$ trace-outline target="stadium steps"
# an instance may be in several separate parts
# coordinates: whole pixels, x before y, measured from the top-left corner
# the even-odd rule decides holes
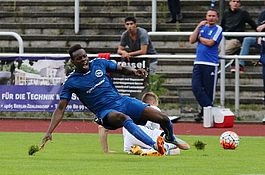
[[[7,0],[3,0],[0,4],[0,21],[1,27],[0,31],[11,31],[16,32],[22,36],[25,44],[25,53],[66,53],[70,45],[74,43],[79,43],[83,45],[89,53],[107,52],[116,53],[121,33],[124,31],[123,21],[126,16],[131,15],[136,17],[138,25],[151,31],[151,0],[112,0],[108,1],[102,0],[84,0],[80,1],[80,33],[74,34],[74,0],[21,0],[17,1]],[[161,96],[161,101],[174,103],[183,102],[183,96],[182,91],[188,94],[192,94],[191,89],[191,72],[193,64],[193,60],[189,59],[158,59],[158,72],[164,76],[167,82],[162,86],[170,88],[170,93],[165,96]],[[170,17],[167,7],[167,0],[157,0],[157,31],[193,31],[200,20],[204,19],[205,11],[209,8],[210,0],[181,0],[183,18],[182,23],[170,24],[165,23]],[[251,61],[247,61],[246,72],[241,77],[240,83],[241,97],[240,103],[247,103],[251,104],[256,103],[261,104],[262,89],[261,66],[254,67]],[[158,52],[162,54],[195,54],[195,45],[188,44],[188,36],[177,37],[171,36],[152,36],[151,38]],[[13,53],[18,52],[18,45],[16,40],[11,37],[0,36],[0,53]],[[241,3],[251,14],[254,20],[264,7],[264,0],[246,0]],[[234,97],[233,92],[234,79],[233,75],[227,72],[226,77],[226,85],[227,95],[226,100],[232,102]],[[186,96],[186,102],[195,98]],[[256,50],[251,50],[251,54],[255,54]],[[219,91],[219,86],[217,89],[217,100]]]
[[[5,22],[7,23],[2,23],[1,30],[1,31],[14,30],[12,31],[17,32],[20,34],[49,34],[60,35],[64,34],[64,32],[69,35],[74,34],[74,23],[41,23],[37,22],[27,23],[21,23],[17,22],[13,23],[9,23]],[[97,35],[101,34],[102,35],[114,34],[119,35],[125,30],[124,25],[123,23],[107,23],[107,22],[103,24],[101,23],[94,23],[80,24],[80,31],[79,35],[85,34],[88,35]],[[197,23],[185,23],[167,24],[159,23],[161,24],[157,24],[157,31],[176,31],[191,31],[196,27]],[[149,31],[151,31],[151,23],[144,23],[138,22],[137,24],[142,27]],[[51,31],[49,30],[56,29],[62,32],[56,33],[42,32],[42,30]]]
[[[182,97],[182,98],[178,96],[171,96],[173,95],[167,96],[163,96],[163,95],[159,97],[162,104],[163,103],[178,103],[183,106],[186,105],[181,102],[189,103],[190,106],[193,102],[193,105],[197,104],[196,99],[195,101],[194,97]],[[254,97],[250,97],[248,98],[244,98],[240,99],[240,104],[257,104],[257,105],[265,103],[264,102],[264,100],[261,96],[260,98]],[[234,104],[235,101],[234,96],[230,96],[225,98],[225,103]],[[217,95],[216,94],[215,102],[219,102],[220,101],[220,97]]]
[[[161,101],[164,103],[181,103],[180,99],[194,99],[191,88],[191,82],[193,63],[193,59],[180,59],[176,60],[168,59],[158,59],[158,73],[161,77],[165,79],[165,84],[162,86],[169,90],[167,95],[161,97]],[[252,61],[246,61],[245,73],[240,75],[240,104],[263,104],[263,96],[264,98],[263,89],[262,70],[262,66],[258,65],[254,66]],[[234,104],[235,90],[234,86],[235,84],[235,74],[229,72],[230,69],[226,69],[226,82],[225,80],[226,87],[226,102]],[[220,88],[220,76],[217,84],[216,99],[219,100]],[[255,49],[251,51],[255,54]],[[255,91],[252,90],[255,89]]]
[[[108,11],[132,11],[151,10],[152,1],[148,0],[113,0],[109,1],[101,0],[80,0],[80,10],[87,11],[87,10]],[[51,9],[59,10],[64,11],[74,11],[74,1],[70,0],[24,0],[15,1],[9,0],[2,0],[0,7],[5,7],[7,11],[28,11],[29,9],[38,11],[43,10],[47,10],[47,7],[51,7]],[[204,11],[208,9],[210,5],[210,0],[192,0],[194,1],[186,0],[182,0],[181,5],[183,10],[190,10],[192,7],[192,10],[199,10]],[[264,4],[263,0],[243,0],[243,6],[246,6],[251,9],[252,8],[262,10]],[[158,11],[167,11],[167,1],[163,0],[158,0],[157,3]],[[218,1],[216,4],[218,8]],[[62,6],[66,7],[68,8],[62,8]],[[228,4],[228,0],[226,3]]]
[[[12,21],[17,23],[20,22],[26,23],[33,22],[45,23],[49,22],[60,23],[69,23],[69,21],[74,22],[74,12],[52,12],[54,13],[46,12],[0,12],[1,21],[3,22],[8,21],[6,22]],[[80,12],[79,16],[80,16],[80,24],[93,23],[104,23],[107,21],[113,23],[121,23],[124,19],[124,17],[129,16],[136,16],[137,20],[145,23],[149,23],[152,16],[152,12],[102,12],[98,13],[90,12]],[[182,11],[183,17],[182,23],[196,23],[205,17],[205,11]],[[159,12],[155,15],[157,15],[157,24],[164,23],[170,16],[168,12]],[[250,12],[253,18],[258,18],[259,13],[254,11]]]
[[[2,23],[0,31],[9,31],[11,30],[20,34],[29,34],[27,35],[36,34],[41,34],[48,35],[46,34],[55,35],[61,35],[65,34],[70,35],[74,35],[74,23],[57,23],[53,22],[45,23],[33,22],[29,23],[19,22],[8,22]],[[95,23],[91,22],[91,23],[80,24],[79,31],[78,35],[110,35],[110,34],[115,35],[119,35],[123,32],[125,28],[123,23],[113,23],[105,22],[104,25],[101,23]],[[180,23],[172,24],[158,23],[156,27],[157,31],[168,31],[173,32],[182,31],[193,31],[195,27],[196,27],[198,23]],[[137,25],[142,27],[146,29],[147,31],[151,31],[152,23],[151,25],[150,21],[147,23],[137,22]],[[247,27],[248,30],[251,31],[248,25]]]
[[[31,47],[25,47],[24,52],[27,53],[67,53],[67,49],[68,50],[70,45],[72,45],[71,43],[67,43],[64,47],[58,47],[58,43],[60,42],[54,43],[52,43],[45,41],[45,43],[42,43],[39,41],[35,42],[31,42],[30,45],[35,45],[37,46]],[[117,52],[117,48],[112,47],[108,47],[108,45],[105,45],[104,48],[94,47],[85,47],[87,52],[93,54],[104,52],[105,53],[109,53],[116,54]],[[196,50],[187,48],[186,49],[182,48],[156,48],[156,50],[160,53],[169,54],[173,52],[181,53],[185,53]],[[10,53],[14,53],[18,52],[18,48],[4,47],[0,47],[0,52],[5,53],[3,52]],[[80,41],[77,43],[84,44],[85,44],[85,42]],[[35,44],[41,45],[39,47]],[[48,47],[47,45],[48,43]]]

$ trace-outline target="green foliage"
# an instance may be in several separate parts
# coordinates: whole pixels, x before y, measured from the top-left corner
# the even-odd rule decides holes
[[[219,136],[181,136],[179,137],[189,143],[193,143],[197,140],[202,140],[207,143],[207,149],[204,151],[198,151],[192,148],[190,150],[182,151],[180,155],[175,156],[153,157],[138,156],[134,155],[129,155],[123,152],[123,142],[121,134],[109,134],[109,145],[111,150],[116,153],[106,154],[102,152],[98,137],[98,134],[53,134],[53,143],[49,142],[46,144],[45,148],[33,156],[28,156],[27,151],[29,144],[40,142],[45,133],[12,133],[2,132],[0,135],[1,140],[0,145],[0,164],[1,174],[6,175],[45,175],[49,174],[68,175],[78,174],[79,175],[86,175],[90,174],[97,175],[136,175],[144,175],[157,174],[170,175],[175,174],[202,175],[228,175],[251,174],[264,174],[265,149],[263,147],[265,144],[265,137],[245,137],[241,136],[240,144],[238,148],[234,150],[225,150],[219,144]]]
[[[246,111],[248,110],[261,111],[265,109],[265,108],[264,104],[240,104],[240,110],[246,110]],[[229,108],[233,111],[235,108],[235,107],[234,103],[230,104],[232,103],[225,103],[225,107],[228,108]],[[214,104],[217,106],[221,105],[220,104],[218,101]]]
[[[194,145],[197,150],[204,150],[205,149],[205,145],[207,145],[207,144],[199,140],[198,140],[194,142]]]
[[[64,68],[65,70],[66,75],[68,76],[75,68],[74,64],[69,60],[64,62],[65,64]]]
[[[58,31],[58,35],[63,35],[65,31],[65,29],[59,29]]]
[[[9,73],[10,69],[10,65],[0,65],[0,71],[8,71]]]
[[[158,10],[156,11],[159,11],[161,16],[161,19],[167,19],[168,15],[167,16],[168,10],[168,8],[166,3],[158,3],[157,8]]]
[[[20,68],[22,70],[29,73],[38,74],[39,72],[33,68],[29,66],[22,64]]]
[[[37,145],[33,145],[29,147],[28,153],[31,157],[33,155],[40,150],[39,146]]]
[[[159,103],[159,108],[165,110],[169,110],[176,109],[174,110],[180,109],[180,107],[178,103],[161,103],[160,105]]]
[[[165,84],[165,78],[163,78],[161,74],[153,74],[155,75],[150,75],[149,78],[149,86],[148,84],[149,91],[151,91],[155,93],[159,96],[167,94],[168,90],[169,89],[167,89],[162,86],[163,84],[164,82]]]
[[[22,63],[21,65],[16,62],[12,62],[2,65],[0,65],[0,71],[10,71],[10,67],[12,64],[13,63],[15,64],[18,69],[19,67],[19,69],[29,73],[38,74],[39,72],[32,67],[29,66]]]

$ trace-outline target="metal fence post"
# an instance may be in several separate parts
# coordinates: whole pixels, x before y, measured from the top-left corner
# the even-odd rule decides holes
[[[157,16],[156,18],[157,5],[157,1],[156,0],[152,0],[152,32],[155,32],[156,30],[156,26],[157,20],[156,22],[157,18],[156,20]]]
[[[235,70],[236,68],[235,77],[235,116],[238,117],[239,115],[239,104],[240,98],[239,94],[240,92],[239,88],[240,84],[239,73],[240,75],[239,68],[239,59],[237,58],[235,58]]]
[[[75,29],[75,34],[78,34],[79,32],[79,0],[75,0],[75,27],[74,31]]]
[[[224,109],[225,103],[225,60],[223,57],[220,61],[221,70],[220,81],[220,101],[221,107],[223,107]],[[225,55],[225,38],[223,35],[223,37],[220,44],[221,45],[221,49],[220,53],[221,57]]]

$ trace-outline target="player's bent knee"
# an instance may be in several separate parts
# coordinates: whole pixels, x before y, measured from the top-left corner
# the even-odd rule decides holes
[[[170,122],[170,119],[165,115],[163,114],[159,117],[161,118],[161,122],[166,124]]]
[[[109,120],[114,121],[117,123],[118,121],[118,123],[122,123],[126,120],[131,118],[130,117],[124,114],[119,112],[114,112],[116,113],[112,113],[109,117]]]

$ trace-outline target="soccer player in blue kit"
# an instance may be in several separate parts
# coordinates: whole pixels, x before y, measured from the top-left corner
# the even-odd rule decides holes
[[[143,69],[136,69],[129,67],[124,67],[119,65],[112,61],[104,59],[96,58],[90,61],[89,60],[86,51],[78,44],[72,46],[69,50],[72,63],[76,66],[75,71],[70,74],[63,85],[60,95],[60,100],[57,108],[53,113],[50,124],[46,133],[42,140],[41,148],[44,148],[46,142],[52,139],[52,133],[61,121],[67,105],[70,100],[73,92],[75,93],[81,102],[92,112],[97,116],[97,123],[108,129],[114,130],[118,128],[124,127],[139,140],[155,149],[163,155],[165,154],[166,150],[164,147],[164,141],[172,143],[181,148],[182,143],[178,141],[173,134],[173,127],[171,122],[167,116],[137,99],[125,96],[121,96],[113,84],[107,73],[110,72],[117,72],[126,75],[133,75],[141,77],[147,77],[147,72]],[[138,124],[144,125],[148,120],[159,123],[166,135],[164,139],[161,137],[155,141],[140,129],[137,125]]]
[[[196,58],[194,62],[192,77],[192,90],[196,99],[202,108],[201,113],[194,119],[201,122],[203,114],[203,107],[213,106],[213,103],[215,95],[215,91],[217,80],[217,72],[219,63],[218,54],[218,46],[222,39],[222,27],[216,24],[218,17],[217,11],[213,9],[207,10],[206,20],[201,21],[194,30],[190,36],[189,40],[191,44],[198,42],[196,53]]]

